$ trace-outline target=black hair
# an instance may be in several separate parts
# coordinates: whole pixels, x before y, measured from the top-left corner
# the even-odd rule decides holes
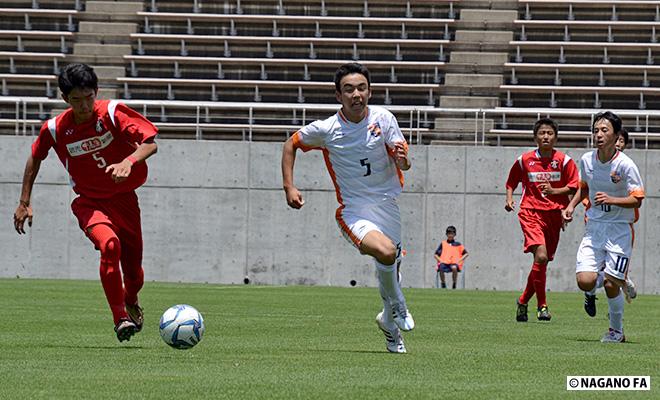
[[[58,77],[58,84],[59,88],[63,94],[68,96],[71,91],[76,88],[87,88],[97,90],[98,88],[98,79],[92,67],[81,63],[73,63],[75,64],[70,64],[63,68]]]
[[[541,118],[535,122],[533,129],[534,136],[535,138],[541,126],[546,125],[551,127],[556,135],[558,135],[558,127],[557,123],[553,120],[549,118]]]
[[[629,142],[629,136],[628,131],[624,128],[623,127],[618,131],[617,135],[620,136],[622,136],[624,141],[624,144],[627,146]]]
[[[370,75],[369,71],[366,67],[361,64],[357,63],[348,63],[339,67],[336,72],[334,81],[336,90],[337,92],[341,92],[340,82],[342,78],[350,74],[357,73],[362,75],[366,78],[368,86],[370,86]]]
[[[456,231],[456,227],[452,226],[448,226],[446,229],[446,232],[447,234],[450,233],[456,234],[457,230]]]
[[[592,133],[596,123],[601,120],[604,119],[610,122],[612,126],[614,132],[619,133],[622,128],[622,122],[620,118],[615,114],[610,111],[604,111],[606,112],[601,112],[595,115],[593,120],[592,127]]]

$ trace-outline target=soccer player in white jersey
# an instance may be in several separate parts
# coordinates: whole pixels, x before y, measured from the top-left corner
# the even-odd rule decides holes
[[[575,206],[588,196],[593,206],[587,210],[587,221],[585,233],[577,253],[576,276],[578,288],[592,295],[595,290],[599,269],[604,265],[605,280],[604,286],[608,299],[610,328],[600,341],[605,342],[625,342],[623,326],[624,301],[625,279],[632,251],[633,237],[633,222],[645,196],[642,182],[638,168],[631,159],[615,147],[622,123],[617,115],[607,111],[596,115],[592,126],[594,139],[597,149],[584,154],[580,161],[581,180],[580,188],[562,214],[565,220],[570,223]]]
[[[339,207],[336,212],[336,219],[343,236],[362,253],[374,257],[384,309],[376,317],[379,328],[384,332],[388,351],[395,353],[406,353],[401,332],[414,329],[414,320],[407,308],[398,277],[398,265],[401,259],[401,233],[400,214],[396,198],[402,192],[403,172],[411,167],[407,144],[394,116],[384,108],[367,105],[371,94],[369,72],[362,64],[351,63],[340,66],[335,75],[336,100],[341,104],[341,109],[328,119],[314,121],[293,134],[284,145],[282,159],[283,184],[288,205],[298,210],[305,204],[302,195],[293,182],[293,172],[297,148],[306,151],[314,149],[322,150],[327,168],[335,187]]]

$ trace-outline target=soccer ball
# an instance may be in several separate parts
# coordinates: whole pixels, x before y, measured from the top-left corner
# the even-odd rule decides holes
[[[159,330],[162,340],[172,347],[178,349],[190,349],[201,341],[205,328],[203,317],[195,308],[189,305],[175,305],[166,310],[161,317],[159,325]]]

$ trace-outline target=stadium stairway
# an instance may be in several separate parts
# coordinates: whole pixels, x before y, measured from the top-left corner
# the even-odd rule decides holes
[[[124,56],[130,55],[132,50],[130,34],[138,31],[138,11],[143,11],[145,4],[141,1],[87,1],[85,5],[85,11],[79,14],[79,30],[70,61],[75,62],[83,62],[93,66],[99,78],[100,92],[99,98],[117,98],[118,94],[117,78],[126,77],[126,70]]]
[[[513,38],[512,24],[518,15],[518,2],[510,0],[473,0],[461,2],[460,18],[456,23],[455,39],[452,43],[452,50],[446,68],[445,83],[440,87],[439,108],[471,108],[476,109],[499,107],[499,87],[504,81],[504,65],[508,60],[509,41]],[[495,126],[492,119],[479,120],[475,128],[475,114],[456,113],[455,115],[447,114],[435,120],[434,139],[431,144],[457,144],[464,143],[474,136],[475,129],[489,131]]]

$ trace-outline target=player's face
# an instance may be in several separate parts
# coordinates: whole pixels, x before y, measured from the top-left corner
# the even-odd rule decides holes
[[[371,90],[368,81],[364,75],[358,73],[354,73],[344,76],[340,81],[340,91],[336,93],[336,100],[342,104],[342,111],[347,118],[353,122],[359,122],[364,118],[369,98],[371,97]]]
[[[447,239],[449,241],[450,241],[454,240],[455,236],[455,233],[453,233],[449,232],[451,233],[446,233]]]
[[[541,125],[538,130],[535,136],[535,140],[538,146],[541,151],[551,151],[554,147],[557,141],[557,136],[554,130],[551,126],[547,125]]]
[[[91,88],[75,88],[67,95],[62,95],[63,99],[70,105],[73,111],[76,122],[83,122],[90,118],[91,118],[96,98],[97,91]]]
[[[593,128],[593,139],[595,144],[598,149],[602,150],[613,149],[615,146],[618,136],[614,131],[611,123],[606,119],[600,119],[594,123]]]
[[[619,135],[615,144],[616,149],[620,151],[624,151],[626,147],[626,144],[624,139],[622,135]]]

